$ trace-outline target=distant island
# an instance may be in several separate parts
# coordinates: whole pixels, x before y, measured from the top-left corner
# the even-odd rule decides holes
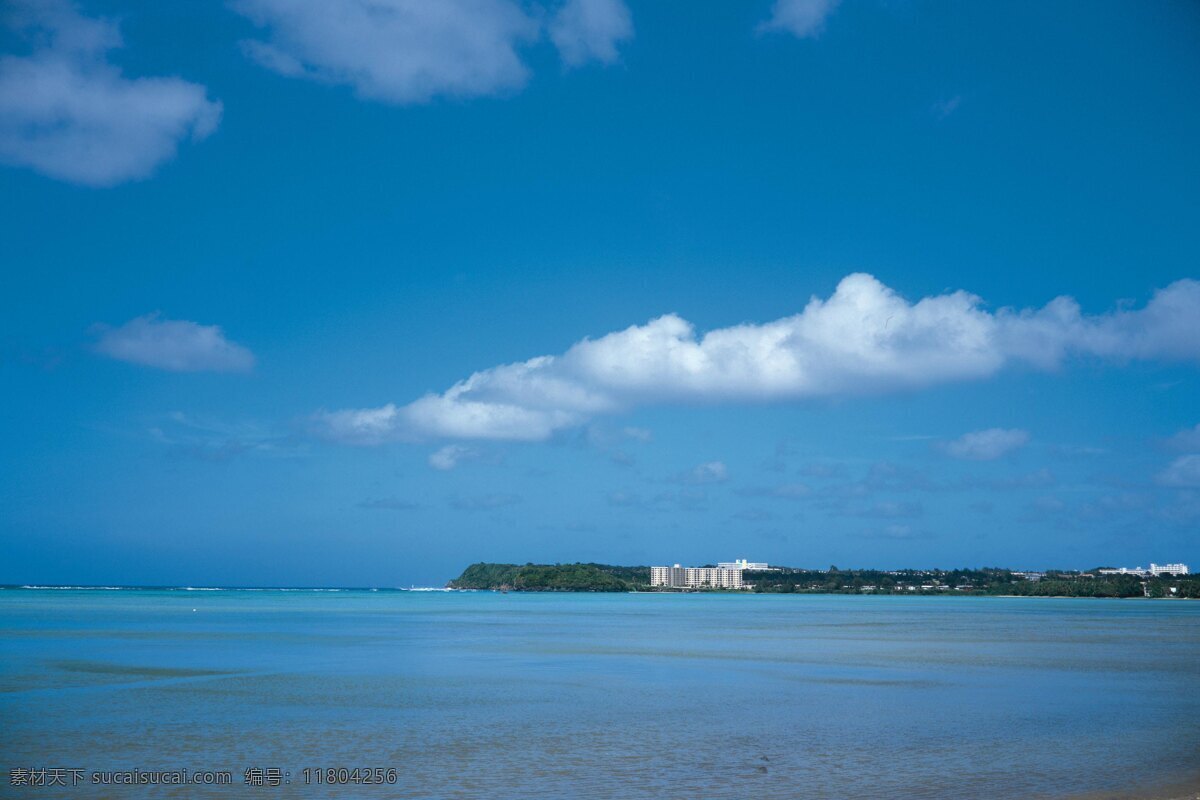
[[[815,594],[956,595],[1132,598],[1200,598],[1200,575],[1160,575],[1112,574],[1112,570],[1023,572],[1000,568],[966,569],[910,569],[898,570],[838,569],[835,565],[826,570],[778,567],[767,570],[742,570],[740,589],[699,586],[685,589],[651,585],[651,566],[619,566],[595,563],[546,564],[504,564],[479,562],[468,567],[446,586],[457,589],[539,592],[576,592],[687,591]]]

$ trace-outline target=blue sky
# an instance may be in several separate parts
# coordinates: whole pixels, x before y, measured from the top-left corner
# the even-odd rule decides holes
[[[0,386],[0,582],[392,586],[442,583],[471,561],[711,562],[739,557],[804,566],[1093,566],[1200,560],[1200,153],[1200,10],[1192,3],[968,4],[889,0],[666,4],[594,0],[347,1],[344,5],[258,0],[213,4],[23,0],[5,5],[0,44]]]

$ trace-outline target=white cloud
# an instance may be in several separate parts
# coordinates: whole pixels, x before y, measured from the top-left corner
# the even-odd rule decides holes
[[[839,4],[840,0],[776,0],[772,8],[770,18],[759,25],[759,31],[787,31],[801,38],[812,38],[818,36],[824,29],[826,20]]]
[[[470,97],[520,89],[529,76],[517,48],[539,37],[539,22],[510,0],[345,0],[336,3],[305,0],[234,0],[233,8],[269,30],[266,39],[243,42],[246,53],[267,68],[287,76],[312,78],[329,83],[351,85],[361,97],[401,104],[425,102],[438,95]]]
[[[320,411],[312,417],[313,432],[323,437],[345,444],[369,446],[382,444],[397,437],[399,433],[400,410],[393,404],[389,403],[379,408],[349,409],[330,412]]]
[[[353,88],[360,97],[399,105],[427,102],[438,96],[465,98],[510,93],[522,89],[531,74],[520,50],[540,40],[547,31],[567,66],[577,66],[591,60],[612,64],[618,57],[618,44],[633,38],[632,18],[623,0],[568,0],[554,12],[515,0],[342,0],[335,3],[306,0],[231,0],[232,7],[264,29],[264,38],[242,41],[244,53],[264,67],[287,77],[302,77]]]
[[[545,356],[479,371],[440,394],[429,394],[406,405],[318,414],[316,424],[332,438],[367,443],[399,438],[441,437],[455,439],[543,440],[561,430],[581,425],[598,415],[617,413],[644,404],[682,402],[779,402],[811,398],[914,390],[943,383],[987,378],[1012,364],[1054,370],[1071,357],[1094,357],[1122,362],[1134,359],[1200,361],[1200,282],[1184,279],[1156,292],[1146,306],[1087,317],[1072,298],[1060,297],[1040,309],[986,311],[980,299],[962,290],[909,302],[870,275],[858,273],[845,277],[828,299],[812,298],[801,313],[763,324],[746,323],[699,334],[689,322],[672,314],[595,339],[584,339],[559,356]]]
[[[1172,449],[1189,452],[1200,452],[1200,424],[1199,424],[1190,429],[1185,429],[1179,432],[1169,439],[1167,443]]]
[[[211,418],[197,417],[175,410],[147,429],[150,439],[175,454],[207,461],[224,461],[243,456],[279,458],[301,457],[307,450],[309,444],[302,439],[272,426],[248,420],[229,422]]]
[[[679,480],[685,483],[700,484],[722,483],[728,480],[728,468],[722,461],[711,461],[700,464],[679,476]]]
[[[931,109],[934,116],[939,120],[945,119],[955,112],[961,104],[963,99],[961,95],[954,96],[934,103]]]
[[[1191,454],[1178,457],[1164,470],[1157,477],[1157,481],[1161,484],[1166,486],[1186,488],[1200,488],[1200,454]]]
[[[171,371],[184,372],[198,371],[245,372],[252,370],[255,360],[253,354],[246,348],[225,338],[222,328],[213,324],[208,326],[189,321],[161,319],[157,312],[131,320],[116,328],[105,325],[97,325],[92,329],[99,337],[94,346],[95,351],[110,358]]]
[[[653,433],[649,429],[629,426],[623,428],[624,435],[629,438],[643,443],[652,441]]]
[[[945,443],[943,449],[949,455],[955,458],[971,460],[995,460],[1022,447],[1029,442],[1030,436],[1027,431],[1019,429],[1008,429],[993,428],[967,433],[957,439]]]
[[[567,0],[549,22],[549,35],[565,64],[575,67],[591,60],[596,60],[606,64],[616,62],[619,56],[618,44],[633,37],[634,31],[630,11],[622,0]]]
[[[443,447],[431,454],[428,459],[429,466],[444,471],[452,470],[461,462],[468,459],[476,458],[478,454],[475,449],[464,445],[452,444]]]
[[[174,77],[128,78],[105,59],[107,52],[123,45],[119,31],[114,22],[83,17],[67,0],[17,0],[9,18],[36,43],[31,53],[23,56],[9,55],[0,58],[0,162],[31,169],[59,180],[99,187],[146,177],[175,154],[180,140],[202,140],[216,129],[222,113],[221,103],[208,100],[206,87]]]

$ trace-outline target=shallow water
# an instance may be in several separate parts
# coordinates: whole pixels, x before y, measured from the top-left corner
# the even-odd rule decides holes
[[[91,591],[0,590],[0,796],[229,797],[253,793],[281,797],[514,798],[518,797],[903,798],[1054,798],[1098,790],[1150,788],[1190,777],[1200,768],[1200,603],[1181,601],[719,595],[216,591]],[[41,767],[98,770],[229,770],[234,786],[12,788],[10,770]],[[395,785],[305,786],[304,768],[395,768]],[[251,789],[242,783],[247,768],[278,768],[291,784]]]

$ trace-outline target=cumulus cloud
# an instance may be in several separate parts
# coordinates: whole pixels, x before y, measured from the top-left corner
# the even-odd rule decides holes
[[[1191,454],[1178,457],[1164,470],[1157,477],[1158,482],[1164,486],[1184,488],[1200,488],[1200,454]]]
[[[560,355],[549,355],[479,371],[439,394],[429,394],[406,405],[320,413],[313,423],[333,439],[366,444],[407,437],[541,441],[600,415],[618,413],[643,404],[772,402],[915,390],[940,384],[987,378],[1012,365],[1057,370],[1070,358],[1090,357],[1122,362],[1137,359],[1200,362],[1200,281],[1182,280],[1156,292],[1144,307],[1086,316],[1072,298],[1061,297],[1038,309],[987,311],[978,297],[959,290],[910,302],[868,274],[847,275],[828,299],[813,297],[799,314],[761,324],[744,323],[699,334],[691,324],[674,313],[594,339],[584,339]]]
[[[242,42],[244,52],[261,65],[282,75],[350,86],[363,98],[397,104],[423,103],[439,96],[467,98],[515,92],[525,85],[531,72],[521,57],[521,49],[542,38],[548,20],[549,34],[566,64],[574,66],[593,59],[608,63],[617,59],[617,45],[633,36],[631,16],[621,0],[569,0],[552,15],[514,0],[345,0],[333,4],[304,0],[233,0],[233,8],[266,30],[263,37]]]
[[[800,38],[814,38],[824,30],[826,20],[839,4],[840,0],[776,0],[772,8],[771,16],[759,26],[759,31],[784,31],[789,32]]]
[[[210,371],[227,372],[246,372],[251,370],[255,362],[253,354],[246,348],[227,339],[219,325],[203,325],[190,321],[162,319],[157,312],[130,320],[117,328],[99,324],[92,329],[98,337],[93,349],[100,354],[114,359],[176,372]]]
[[[549,35],[565,64],[569,66],[577,66],[593,60],[603,63],[614,63],[618,58],[618,44],[632,38],[634,33],[631,14],[622,0],[568,0],[555,14],[549,24]]]
[[[35,44],[29,54],[0,57],[0,162],[28,168],[59,180],[101,188],[148,176],[162,163],[174,157],[179,143],[185,139],[202,140],[216,129],[223,111],[220,102],[208,100],[206,87],[174,77],[129,78],[107,61],[107,53],[123,45],[117,25],[110,21],[84,17],[66,0],[15,0],[8,21]]]
[[[1022,447],[1029,442],[1030,436],[1027,431],[1019,429],[1008,429],[993,428],[968,433],[944,444],[943,449],[945,453],[955,458],[971,460],[995,460]]]

